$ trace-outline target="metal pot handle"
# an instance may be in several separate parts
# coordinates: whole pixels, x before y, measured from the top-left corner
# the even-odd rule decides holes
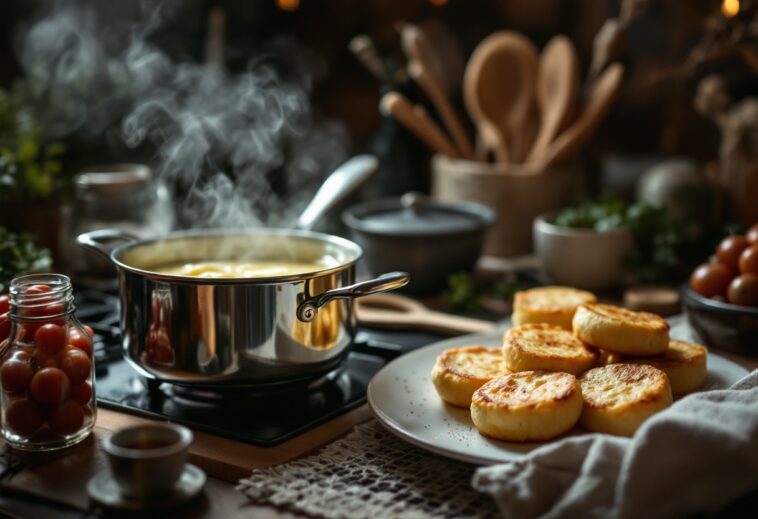
[[[337,299],[352,299],[364,296],[393,290],[405,286],[410,280],[410,275],[405,272],[392,272],[383,274],[377,278],[330,290],[316,296],[310,297],[299,304],[296,313],[298,319],[303,322],[311,322],[317,317],[318,309],[332,300]]]
[[[77,236],[76,241],[79,246],[85,249],[93,251],[110,260],[110,253],[113,247],[107,247],[107,244],[113,242],[129,242],[136,241],[140,238],[121,230],[113,228],[109,229],[102,229],[83,233]]]

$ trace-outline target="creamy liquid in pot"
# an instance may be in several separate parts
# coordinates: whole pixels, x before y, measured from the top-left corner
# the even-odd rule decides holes
[[[159,268],[154,271],[174,275],[208,278],[251,278],[272,277],[306,273],[326,269],[326,264],[315,262],[278,261],[205,261],[193,263],[182,263]]]

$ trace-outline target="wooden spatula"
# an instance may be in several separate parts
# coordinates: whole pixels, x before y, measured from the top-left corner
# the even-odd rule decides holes
[[[610,110],[620,90],[624,72],[624,67],[619,63],[614,63],[607,68],[592,84],[588,90],[578,117],[548,148],[539,163],[545,166],[557,164],[569,158],[583,145]]]
[[[494,323],[487,321],[469,318],[433,311],[413,299],[395,294],[377,294],[356,299],[356,316],[360,324],[372,327],[396,329],[408,329],[412,328],[440,333],[459,334],[477,333],[489,331],[493,328]]]
[[[527,158],[527,162],[535,162],[541,158],[557,134],[566,127],[570,119],[574,115],[578,98],[580,81],[578,61],[575,50],[570,40],[564,36],[559,35],[551,39],[545,47],[541,56],[538,70],[536,92],[540,115],[540,128],[535,141]]]

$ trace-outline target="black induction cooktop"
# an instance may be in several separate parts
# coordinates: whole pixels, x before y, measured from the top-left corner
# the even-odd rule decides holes
[[[364,403],[368,382],[388,361],[402,354],[440,339],[439,335],[422,332],[403,332],[359,329],[352,350],[343,366],[338,370],[308,385],[273,392],[257,393],[241,390],[218,392],[197,390],[146,380],[122,357],[120,339],[118,296],[109,291],[79,290],[76,294],[77,315],[82,322],[91,326],[95,332],[96,392],[99,407],[180,423],[193,429],[261,446],[273,446],[285,441]]]

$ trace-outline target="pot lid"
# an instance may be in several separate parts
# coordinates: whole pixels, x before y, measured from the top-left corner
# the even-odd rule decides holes
[[[365,232],[389,235],[417,235],[454,234],[479,231],[491,224],[494,220],[494,212],[487,207],[473,202],[440,202],[431,200],[421,193],[410,192],[397,199],[391,199],[368,202],[349,209],[344,216],[344,221],[350,227]]]

